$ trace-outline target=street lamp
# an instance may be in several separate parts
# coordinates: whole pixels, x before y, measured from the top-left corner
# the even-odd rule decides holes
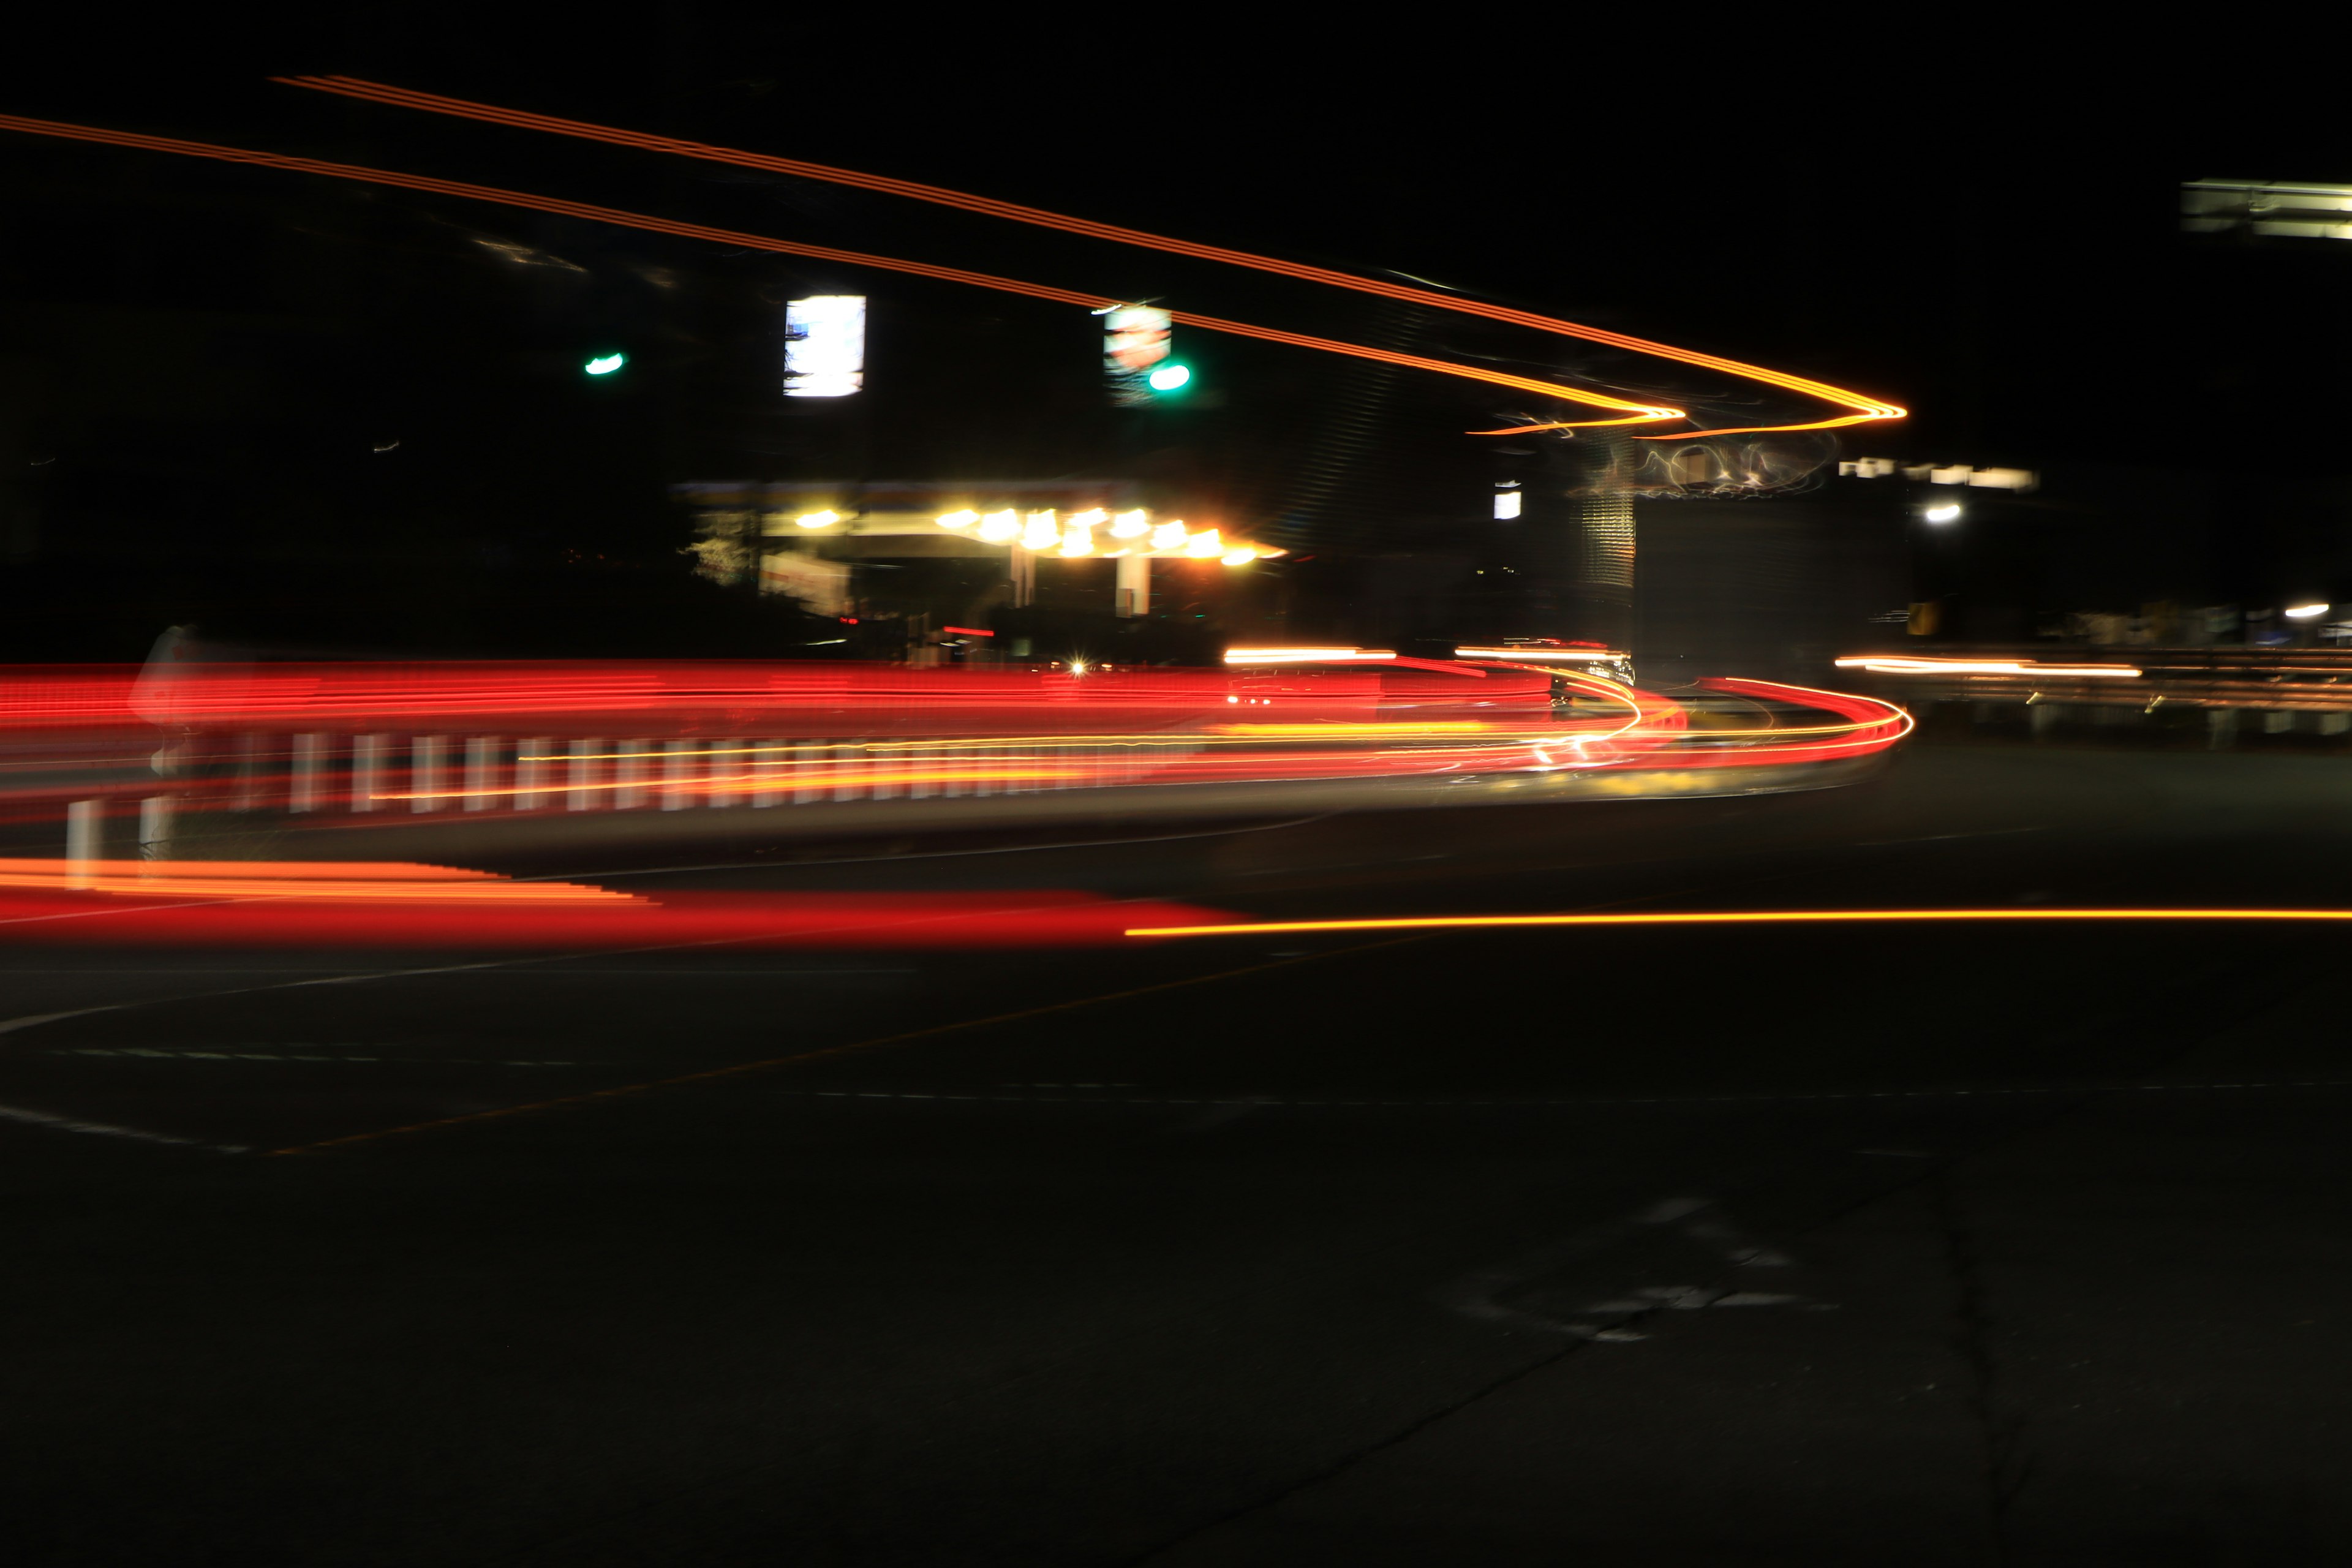
[[[1923,520],[1929,523],[1940,525],[1955,521],[1961,516],[1962,509],[1958,503],[1948,502],[1929,506],[1922,511]]]

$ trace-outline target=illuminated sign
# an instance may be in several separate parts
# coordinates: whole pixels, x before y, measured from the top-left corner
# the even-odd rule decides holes
[[[854,395],[862,389],[866,328],[866,296],[818,296],[787,302],[785,395],[799,397],[837,397]]]
[[[1132,405],[1152,402],[1154,376],[1170,353],[1172,318],[1170,311],[1153,307],[1123,305],[1104,312],[1104,356],[1106,379],[1115,405]]]

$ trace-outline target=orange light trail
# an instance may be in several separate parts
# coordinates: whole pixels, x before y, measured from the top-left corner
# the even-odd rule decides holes
[[[583,203],[434,177],[10,115],[0,115],[1,130],[321,175],[525,208],[729,246],[868,267],[1098,310],[1122,302],[1104,296],[950,268],[682,222]],[[1192,327],[1469,379],[1624,413],[1626,417],[1594,424],[1652,423],[1687,416],[1681,409],[1630,401],[1549,381],[1187,312],[1176,312],[1173,319]]]
[[[1089,237],[1149,248],[1498,321],[1717,371],[1810,396],[1853,412],[1807,423],[1701,430],[1643,439],[1685,439],[1704,436],[1821,429],[1904,417],[1907,410],[1826,383],[1511,308],[1076,217],[923,184],[510,109],[335,75],[275,78],[281,83],[396,107],[757,169],[851,186]],[[1561,422],[1473,434],[1504,434],[1576,426]],[[1648,422],[1639,418],[1589,423],[1624,424]],[[1206,324],[1179,313],[1179,321]]]
[[[1963,922],[2195,921],[2313,922],[2352,922],[2352,910],[2032,908],[1925,910],[1717,911],[1655,913],[1446,916],[1247,922],[1192,926],[1129,928],[1127,937],[1159,938],[1419,930],[1655,926]]]

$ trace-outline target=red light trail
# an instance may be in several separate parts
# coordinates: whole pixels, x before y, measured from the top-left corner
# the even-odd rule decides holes
[[[285,84],[399,107],[777,173],[860,188],[1090,237],[1167,252],[1493,320],[1728,374],[1812,397],[1853,411],[1849,414],[1800,424],[1710,429],[1643,437],[1649,439],[1685,439],[1706,436],[1820,429],[1905,417],[1906,409],[1816,380],[1518,310],[1220,247],[1199,244],[930,185],[824,165],[520,110],[339,76],[273,78]],[[1679,410],[1654,408],[1639,418],[1593,423],[1630,424],[1687,416]],[[1476,434],[1511,434],[1578,426],[1546,423]],[[1201,326],[1211,324],[1179,313],[1176,320]]]

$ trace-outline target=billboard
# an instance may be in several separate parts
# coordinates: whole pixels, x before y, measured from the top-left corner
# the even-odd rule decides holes
[[[1172,319],[1170,311],[1153,307],[1122,305],[1104,312],[1104,355],[1106,378],[1114,404],[1129,406],[1152,401],[1151,374],[1170,353]]]
[[[866,328],[866,296],[816,296],[787,302],[784,394],[794,397],[837,397],[854,395],[862,389]]]

